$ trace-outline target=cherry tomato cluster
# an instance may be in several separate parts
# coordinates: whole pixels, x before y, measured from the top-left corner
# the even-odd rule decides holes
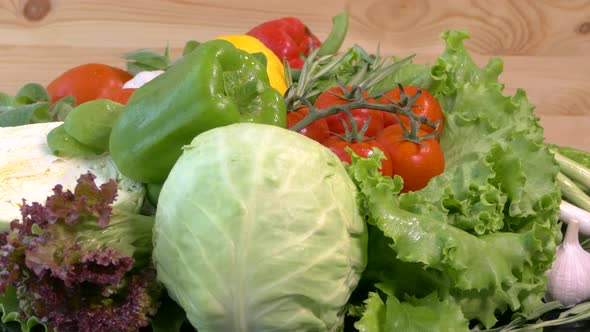
[[[402,86],[389,90],[376,100],[365,92],[361,94],[368,103],[389,104],[396,103],[402,105],[409,102],[410,97],[418,95],[411,106],[412,113],[427,120],[432,124],[436,124],[435,128],[424,123],[420,124],[413,136],[409,134],[411,130],[411,119],[403,115],[374,109],[360,108],[323,117],[313,122],[299,132],[331,149],[342,161],[351,163],[351,158],[345,148],[349,148],[361,157],[371,156],[375,147],[384,153],[386,159],[381,161],[381,173],[386,176],[400,175],[404,181],[403,192],[416,191],[425,187],[431,178],[442,173],[444,169],[444,155],[438,141],[439,136],[444,126],[444,116],[439,103],[430,92],[415,86]],[[351,86],[331,88],[321,93],[312,105],[320,110],[337,105],[343,105],[351,102],[350,96]],[[288,114],[288,126],[291,127],[302,119],[310,110],[306,107],[302,107]]]

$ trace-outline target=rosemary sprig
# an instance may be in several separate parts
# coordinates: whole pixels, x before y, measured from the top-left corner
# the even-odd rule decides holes
[[[347,50],[344,54],[320,56],[318,48],[309,54],[300,71],[287,68],[286,76],[289,88],[285,96],[288,111],[294,111],[302,105],[302,99],[311,100],[324,91],[325,87],[319,87],[321,82],[327,80],[335,80],[349,86],[358,86],[366,90],[394,73],[405,64],[411,61],[415,55],[410,56],[395,62],[393,57],[382,57],[378,55],[369,55],[361,46],[355,45]],[[352,74],[350,78],[344,80],[339,75],[342,70]],[[343,67],[349,63],[350,68]]]

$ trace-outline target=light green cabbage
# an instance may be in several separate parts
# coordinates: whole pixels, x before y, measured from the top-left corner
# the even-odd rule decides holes
[[[361,275],[366,263],[366,225],[358,211],[356,189],[337,156],[328,149],[302,135],[281,128],[265,125],[241,123],[211,130],[198,136],[187,146],[164,184],[160,195],[154,230],[154,260],[159,279],[166,287],[170,295],[187,313],[188,320],[201,332],[216,331],[230,332],[235,331],[337,331],[342,328],[346,304]]]
[[[131,180],[125,177],[120,173],[109,155],[103,155],[91,160],[59,157],[52,154],[46,142],[48,133],[54,128],[62,124],[62,122],[50,122],[10,127],[0,127],[0,229],[7,229],[9,221],[20,218],[20,207],[24,197],[29,203],[36,202],[45,203],[46,197],[50,195],[55,185],[60,184],[66,189],[72,190],[81,174],[91,171],[96,177],[96,183],[103,183],[114,178],[118,183],[118,195],[113,205],[118,209],[133,212],[139,211],[145,195],[145,190],[142,184]]]

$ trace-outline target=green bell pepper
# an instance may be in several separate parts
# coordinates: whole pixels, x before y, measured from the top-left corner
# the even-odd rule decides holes
[[[131,97],[117,122],[112,129],[110,140],[110,152],[114,161],[122,173],[132,179],[146,183],[162,184],[182,152],[182,147],[190,143],[195,136],[210,129],[239,122],[252,122],[286,127],[286,106],[282,95],[270,85],[265,66],[254,55],[237,48],[225,40],[213,40],[202,44],[184,56],[163,74],[138,89]]]

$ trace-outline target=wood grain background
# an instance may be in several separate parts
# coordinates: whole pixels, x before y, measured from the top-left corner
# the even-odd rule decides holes
[[[417,54],[416,62],[430,63],[445,47],[439,37],[440,33],[449,29],[467,30],[473,36],[466,44],[480,64],[485,64],[490,57],[501,56],[504,60],[504,72],[502,76],[509,94],[517,88],[525,88],[544,126],[547,141],[590,150],[590,0],[516,0],[512,1],[464,0],[447,1],[431,0],[299,0],[295,1],[241,0],[218,1],[160,0],[0,0],[0,91],[14,93],[26,82],[47,83],[66,69],[82,63],[97,62],[123,66],[122,53],[141,48],[150,48],[161,51],[169,44],[173,56],[177,56],[188,39],[207,40],[218,35],[243,33],[260,22],[289,15],[299,17],[323,40],[331,29],[331,17],[344,10],[350,11],[351,22],[345,46],[358,44],[371,51],[380,47],[383,53],[401,55]]]

